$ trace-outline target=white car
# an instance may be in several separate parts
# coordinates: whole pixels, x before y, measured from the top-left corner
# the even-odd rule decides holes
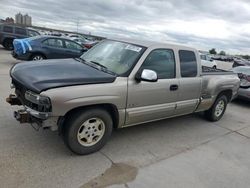
[[[201,61],[201,65],[204,66],[214,68],[216,69],[217,67],[217,63],[207,55],[205,54],[200,54]]]

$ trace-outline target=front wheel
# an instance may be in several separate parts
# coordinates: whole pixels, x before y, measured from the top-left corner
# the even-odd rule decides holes
[[[70,150],[77,154],[84,155],[92,153],[97,151],[101,149],[106,143],[111,135],[113,127],[113,122],[111,117],[109,113],[102,109],[94,109],[90,108],[90,109],[83,110],[71,115],[66,121],[64,125],[63,136],[63,140]]]
[[[226,96],[224,95],[222,95],[218,97],[211,108],[209,110],[205,111],[205,115],[206,119],[210,120],[208,121],[214,121],[212,122],[220,120],[224,114],[225,111],[227,106],[228,101]]]

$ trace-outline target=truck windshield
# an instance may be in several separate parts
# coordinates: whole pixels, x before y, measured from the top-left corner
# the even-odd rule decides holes
[[[81,57],[84,61],[91,62],[95,62],[105,67],[109,70],[117,74],[118,75],[122,75],[128,72],[134,65],[144,51],[146,47],[139,46],[132,44],[121,42],[109,40],[104,40],[106,41],[101,42],[82,55]]]

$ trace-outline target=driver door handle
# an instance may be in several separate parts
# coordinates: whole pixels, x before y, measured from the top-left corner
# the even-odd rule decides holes
[[[170,91],[173,91],[178,90],[178,85],[174,84],[175,85],[170,85]]]

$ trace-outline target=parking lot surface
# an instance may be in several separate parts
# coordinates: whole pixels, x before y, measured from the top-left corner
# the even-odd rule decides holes
[[[137,126],[115,131],[107,145],[100,151],[91,155],[83,156],[78,156],[72,153],[67,149],[58,133],[45,130],[36,131],[28,124],[21,125],[12,117],[13,111],[16,107],[12,107],[4,101],[6,97],[11,93],[10,87],[9,69],[17,61],[11,57],[10,52],[0,48],[0,144],[0,187],[24,187],[61,187],[119,187],[123,188],[166,187],[195,187],[199,188],[206,187],[225,187],[230,188],[249,187],[250,181],[250,102],[237,100],[229,104],[224,116],[220,121],[213,123],[204,120],[201,114],[195,114]],[[230,69],[231,65],[227,63],[220,63],[219,68]]]

